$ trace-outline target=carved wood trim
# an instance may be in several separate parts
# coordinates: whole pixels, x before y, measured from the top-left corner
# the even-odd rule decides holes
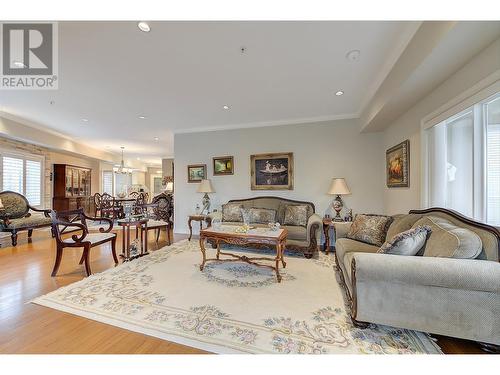
[[[433,208],[409,210],[409,214],[427,214],[431,213],[436,212],[444,213],[464,223],[483,230],[487,231],[491,233],[496,237],[497,241],[497,246],[499,262],[500,262],[500,230],[496,227],[483,223],[474,220],[461,214],[456,211],[440,207],[431,207]]]
[[[297,203],[311,205],[313,209],[313,213],[315,213],[315,207],[314,203],[306,201],[293,200],[291,199],[284,198],[273,196],[257,196],[257,197],[241,199],[237,199],[229,200],[228,203],[241,202],[242,202],[261,199],[276,199],[281,201],[293,203]]]

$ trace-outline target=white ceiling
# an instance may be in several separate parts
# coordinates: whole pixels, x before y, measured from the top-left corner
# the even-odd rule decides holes
[[[191,131],[356,117],[374,93],[400,52],[418,24],[414,22],[334,21],[328,22],[151,22],[151,33],[140,32],[135,22],[59,22],[59,89],[54,91],[0,91],[0,110],[58,132],[93,147],[118,152],[121,145],[125,146],[127,156],[139,157],[147,163],[158,163],[161,157],[173,157],[173,133]],[[350,62],[345,55],[353,48],[361,51],[360,61]],[[343,96],[334,96],[339,89],[346,91]],[[138,119],[139,115],[147,116],[145,120]],[[227,103],[231,110],[222,109]],[[247,49],[241,54],[241,46]]]

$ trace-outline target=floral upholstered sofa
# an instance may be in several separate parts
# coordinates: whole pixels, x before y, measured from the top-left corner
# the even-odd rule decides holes
[[[337,268],[351,308],[351,317],[354,324],[363,327],[370,322],[477,341],[485,351],[500,352],[500,265],[499,261],[500,235],[498,228],[474,221],[455,212],[441,208],[432,208],[424,210],[413,210],[406,214],[389,217],[383,238],[376,238],[375,228],[359,237],[360,232],[355,223],[335,223],[336,238],[335,253]],[[394,238],[407,239],[407,233],[416,233],[423,228],[429,231],[422,248],[414,255],[397,255],[383,252],[384,248],[394,242]]]
[[[283,228],[287,228],[288,234],[286,245],[287,250],[302,252],[306,258],[311,258],[318,249],[318,245],[321,233],[322,220],[320,216],[315,213],[315,207],[313,203],[292,200],[276,197],[265,196],[246,199],[232,200],[223,205],[221,211],[210,214],[208,220],[209,222],[215,218],[220,219],[223,223],[231,225],[241,225],[243,222],[242,208],[248,210],[250,217],[250,223],[258,227],[266,226],[271,222],[279,222]]]
[[[0,210],[0,230],[3,232],[7,232],[11,233],[12,247],[17,245],[18,232],[24,230],[28,230],[28,237],[30,239],[34,228],[49,227],[53,226],[50,216],[50,210],[40,210],[30,206],[27,199],[22,195],[18,193],[10,191],[0,192],[0,198],[3,207]]]

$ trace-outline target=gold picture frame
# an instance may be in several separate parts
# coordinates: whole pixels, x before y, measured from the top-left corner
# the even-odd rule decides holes
[[[386,182],[388,188],[401,187],[409,187],[410,181],[410,147],[409,140],[406,140],[390,148],[386,152]]]
[[[233,175],[234,173],[234,157],[232,156],[222,156],[220,157],[214,157],[213,160],[213,175],[216,176]]]
[[[294,174],[293,153],[278,153],[258,154],[250,156],[251,174],[251,190],[293,190],[293,178]]]
[[[198,183],[202,180],[207,178],[207,165],[205,164],[192,164],[194,165],[189,165],[187,166],[188,178],[188,183]]]

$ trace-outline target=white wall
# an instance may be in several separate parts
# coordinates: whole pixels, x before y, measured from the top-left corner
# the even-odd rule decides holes
[[[500,39],[499,39],[477,55],[462,68],[455,73],[403,115],[391,124],[384,133],[384,145],[386,150],[406,139],[410,139],[410,188],[387,188],[384,181],[384,209],[387,214],[405,213],[412,209],[421,207],[421,149],[420,128],[422,119],[461,94],[472,86],[500,69]]]
[[[383,208],[384,161],[381,155],[383,151],[382,134],[360,134],[358,120],[340,120],[331,122],[220,131],[184,134],[176,134],[174,143],[175,147],[175,232],[188,233],[187,221],[188,215],[194,212],[196,204],[201,202],[202,194],[196,192],[198,184],[187,183],[187,164],[207,164],[208,176],[212,181],[216,193],[211,195],[212,208],[218,208],[230,199],[269,195],[314,202],[317,214],[323,216],[328,209],[333,197],[326,194],[332,177],[345,177],[353,195],[345,197],[346,205],[353,209],[353,213],[366,212],[381,212]],[[255,153],[294,152],[294,191],[250,191],[250,155]],[[234,155],[235,174],[230,176],[213,176],[212,157]]]

